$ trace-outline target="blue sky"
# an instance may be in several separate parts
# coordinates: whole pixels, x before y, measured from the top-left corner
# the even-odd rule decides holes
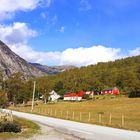
[[[129,56],[140,55],[140,0],[74,0],[8,0],[1,0],[0,13],[1,18],[0,23],[0,39],[9,45],[12,50],[28,61],[41,63],[49,65],[74,65],[81,66],[85,65],[94,64],[101,61],[109,61],[120,58]],[[12,5],[12,1],[16,3]]]

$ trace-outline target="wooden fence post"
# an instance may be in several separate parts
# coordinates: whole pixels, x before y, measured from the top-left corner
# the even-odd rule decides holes
[[[55,109],[55,117],[57,113]]]
[[[51,117],[53,112],[51,108],[50,115]]]
[[[122,128],[124,125],[124,115],[122,115]]]
[[[67,114],[66,119],[68,119],[69,112],[67,110]]]
[[[62,119],[63,112],[61,109],[61,115],[60,113],[61,117]]]
[[[80,111],[80,122],[82,119],[82,113]]]
[[[89,111],[88,118],[88,122],[90,122],[91,118],[91,113]]]
[[[112,120],[112,115],[110,113],[109,119],[109,123],[111,126]]]
[[[99,123],[103,122],[102,121],[102,116],[103,115],[99,114]]]
[[[24,112],[24,106],[22,109],[22,112]]]
[[[75,115],[73,110],[72,118],[74,121],[75,116],[74,118]]]

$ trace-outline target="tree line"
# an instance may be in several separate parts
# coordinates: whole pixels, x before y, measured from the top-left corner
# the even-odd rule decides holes
[[[27,81],[24,76],[20,73],[16,73],[12,75],[11,76],[10,78],[4,81],[3,80],[2,74],[0,74],[0,86],[1,88],[0,93],[0,97],[4,97],[0,99],[0,104],[6,101],[8,101],[16,103],[22,103],[31,100],[32,96],[33,85],[33,81],[36,81],[36,93],[34,97],[39,98],[40,95],[44,95],[44,98],[47,99],[50,91],[54,90],[63,97],[63,95],[67,92],[77,92],[81,90],[86,91],[90,91],[99,92],[105,88],[118,87],[121,92],[126,94],[130,97],[140,97],[140,56],[134,56],[136,57],[131,57],[119,60],[108,62],[105,63],[101,62],[95,65],[90,65],[90,66],[71,69],[55,75],[47,75],[42,77],[36,78],[32,78]]]

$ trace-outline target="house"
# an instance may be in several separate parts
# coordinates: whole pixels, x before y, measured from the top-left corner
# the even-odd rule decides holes
[[[119,89],[116,87],[108,89],[106,89],[101,91],[101,94],[104,94],[102,95],[107,94],[113,94],[118,95],[119,93]]]
[[[66,93],[64,96],[64,100],[67,101],[81,101],[84,94],[84,93],[85,92],[81,91],[77,93]]]
[[[59,96],[54,90],[49,93],[48,101],[55,101],[60,98],[60,94]]]

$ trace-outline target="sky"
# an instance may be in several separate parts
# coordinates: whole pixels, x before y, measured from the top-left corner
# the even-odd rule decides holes
[[[30,62],[39,63],[50,66],[63,65],[88,66],[86,65],[96,64],[99,62],[106,62],[114,60],[131,56],[135,56],[140,54],[140,0],[0,0],[0,39],[10,47],[13,51],[26,60]]]

